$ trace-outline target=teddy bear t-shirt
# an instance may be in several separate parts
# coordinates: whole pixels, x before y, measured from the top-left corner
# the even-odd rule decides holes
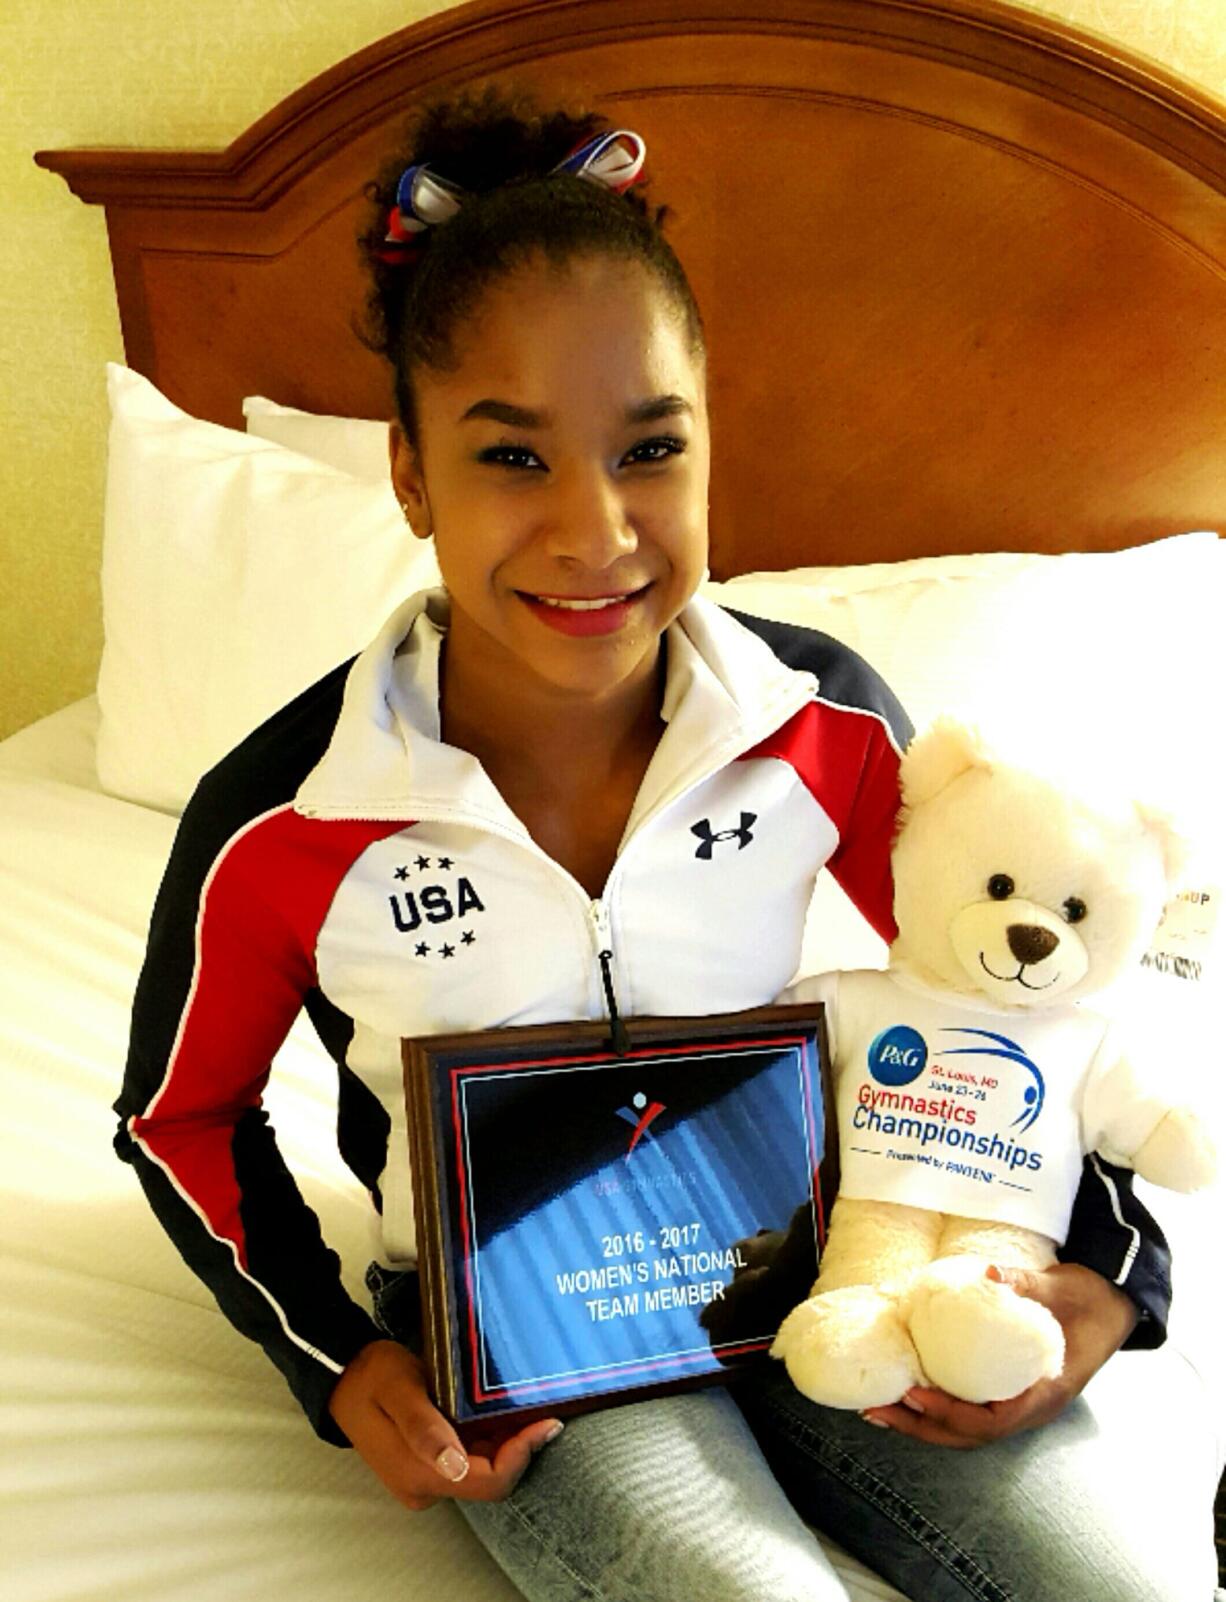
[[[1136,1151],[1159,1122],[1166,1105],[1143,1093],[1106,1020],[1073,1004],[1032,1011],[1009,1011],[933,989],[897,972],[865,971],[830,975],[795,987],[796,998],[824,1000],[835,1075],[840,1145],[840,1194],[859,1199],[891,1201],[962,1216],[1021,1225],[1063,1244],[1087,1149],[1116,1157]]]

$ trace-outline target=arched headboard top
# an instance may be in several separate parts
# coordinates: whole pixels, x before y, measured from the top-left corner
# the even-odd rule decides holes
[[[353,242],[367,181],[414,102],[445,87],[502,76],[585,97],[646,136],[657,197],[675,210],[670,236],[692,276],[711,335],[715,467],[711,503],[716,575],[813,559],[886,560],[924,550],[1110,548],[1188,527],[1226,525],[1226,111],[1163,72],[1068,27],[988,0],[767,0],[751,16],[724,0],[476,0],[394,34],[313,79],[220,153],[49,151],[38,156],[85,199],[106,205],[127,357],[186,409],[233,425],[246,393],[342,415],[387,415],[388,373],[352,333],[364,292]]]

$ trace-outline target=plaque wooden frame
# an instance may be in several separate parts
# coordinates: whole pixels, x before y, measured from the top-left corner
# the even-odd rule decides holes
[[[819,1071],[822,1148],[811,1177],[816,1247],[819,1251],[838,1184],[838,1128],[834,1108],[824,1010],[819,1002],[768,1006],[735,1013],[679,1018],[653,1017],[624,1020],[623,1051],[615,1051],[607,1021],[528,1026],[410,1038],[402,1042],[403,1076],[414,1193],[423,1325],[423,1353],[435,1401],[468,1438],[489,1434],[491,1420],[501,1423],[512,1417],[516,1428],[538,1417],[561,1416],[731,1380],[745,1365],[732,1359],[718,1370],[629,1385],[597,1395],[557,1398],[541,1403],[511,1403],[476,1420],[461,1417],[465,1383],[460,1345],[462,1334],[444,1171],[453,1158],[455,1126],[439,1108],[447,1100],[434,1094],[439,1076],[478,1063],[484,1066],[514,1066],[542,1054],[575,1054],[577,1065],[591,1066],[594,1053],[614,1063],[663,1043],[728,1044],[730,1058],[736,1052],[735,1038],[751,1030],[756,1037],[782,1040],[801,1031],[814,1033]]]

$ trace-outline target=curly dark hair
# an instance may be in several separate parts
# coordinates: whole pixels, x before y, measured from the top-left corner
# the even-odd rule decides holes
[[[455,368],[455,332],[469,319],[489,285],[541,254],[556,267],[582,255],[608,255],[641,262],[655,274],[680,316],[695,359],[705,359],[705,335],[699,309],[682,266],[661,231],[670,208],[649,206],[642,181],[621,194],[552,169],[580,143],[610,126],[608,118],[577,105],[543,107],[531,91],[506,83],[457,92],[423,105],[406,128],[402,146],[365,190],[372,210],[359,242],[372,282],[362,339],[394,364],[396,409],[408,440],[417,447],[418,429],[412,374],[420,366],[440,372]],[[383,260],[387,220],[404,169],[425,162],[472,196],[448,223],[429,230],[420,256],[409,264]]]

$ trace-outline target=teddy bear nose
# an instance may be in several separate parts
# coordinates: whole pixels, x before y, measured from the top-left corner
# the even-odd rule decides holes
[[[1032,925],[1010,925],[1007,929],[1008,944],[1013,955],[1024,964],[1036,963],[1049,956],[1059,944],[1058,936],[1045,928]]]

